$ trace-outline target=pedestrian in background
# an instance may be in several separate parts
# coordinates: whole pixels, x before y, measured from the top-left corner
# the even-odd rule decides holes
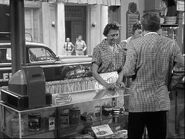
[[[133,24],[132,31],[132,36],[130,36],[127,40],[127,45],[130,41],[142,36],[142,32],[141,23],[139,22],[135,22],[137,23]]]
[[[141,22],[144,32],[144,36],[134,40],[129,43],[127,52],[126,61],[124,66],[118,78],[117,85],[124,86],[124,83],[122,83],[122,78],[126,76],[135,76],[130,86],[129,93],[130,93],[129,100],[129,105],[128,128],[128,139],[141,139],[146,126],[148,133],[149,139],[165,139],[167,132],[167,112],[170,108],[170,104],[169,93],[166,80],[170,70],[170,63],[175,62],[179,67],[184,66],[184,60],[182,54],[178,45],[176,41],[166,37],[162,36],[157,33],[160,28],[160,19],[158,15],[153,13],[144,14]]]
[[[128,39],[121,41],[121,44],[124,48],[125,46],[126,51],[128,48],[127,47],[129,42],[133,40],[142,36],[142,34],[141,23],[139,22],[137,22],[133,24],[132,29],[132,37],[131,35]]]
[[[77,56],[81,55],[85,55],[84,54],[87,48],[86,44],[84,40],[82,40],[82,36],[80,34],[77,38],[75,45],[75,49],[76,53]]]
[[[125,62],[125,57],[126,57],[124,49],[120,46],[119,41],[119,27],[117,24],[113,23],[110,23],[105,26],[103,34],[106,38],[101,41],[93,50],[92,63],[92,71],[93,75],[97,81],[107,89],[111,90],[116,88],[116,85],[111,83],[107,83],[100,75],[100,73],[111,72],[116,71],[120,72]]]
[[[64,44],[64,48],[66,51],[66,55],[69,56],[67,55],[72,55],[72,53],[74,50],[74,46],[72,42],[70,42],[70,38],[66,38],[66,42]]]

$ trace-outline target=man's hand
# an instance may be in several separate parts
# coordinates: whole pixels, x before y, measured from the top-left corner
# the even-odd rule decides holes
[[[125,84],[123,82],[119,81],[117,81],[116,84],[117,87],[122,88],[126,88]]]

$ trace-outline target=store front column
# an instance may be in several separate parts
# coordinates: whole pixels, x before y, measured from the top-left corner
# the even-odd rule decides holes
[[[42,11],[42,19],[43,25],[42,23],[43,31],[43,43],[44,43],[49,46],[50,46],[49,41],[50,43],[49,39],[50,35],[49,37],[49,28],[48,30],[49,26],[49,17],[48,10],[49,12],[49,7],[47,2],[42,2],[42,9],[41,7]]]
[[[63,46],[64,46],[65,38],[65,15],[64,11],[65,11],[64,3],[62,2],[58,2],[57,5],[57,49],[56,54],[59,55],[64,55],[64,51],[65,53]]]
[[[108,6],[102,6],[101,11],[101,15],[102,13],[101,18],[102,16],[101,21],[101,40],[106,36],[103,35],[104,27],[107,25],[108,21]]]
[[[105,26],[108,22],[108,6],[96,5],[91,5],[93,6],[89,6],[88,11],[87,29],[88,34],[87,32],[88,39],[87,43],[89,47],[88,48],[88,54],[92,54],[93,49],[96,45],[100,43],[104,37],[103,34],[103,30]]]

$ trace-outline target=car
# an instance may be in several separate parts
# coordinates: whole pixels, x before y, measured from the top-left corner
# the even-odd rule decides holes
[[[86,56],[82,57],[84,56],[59,57],[49,48],[44,44],[42,43],[26,42],[26,67],[31,67],[38,66],[42,67],[45,75],[45,79],[47,82],[52,81],[68,79],[92,76],[91,69],[91,57]],[[11,43],[4,42],[0,42],[0,87],[2,86],[6,86],[8,85],[8,81],[11,77],[12,76],[11,57],[12,59],[11,50]]]

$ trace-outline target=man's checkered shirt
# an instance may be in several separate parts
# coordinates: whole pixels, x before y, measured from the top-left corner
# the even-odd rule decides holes
[[[169,69],[169,65],[170,57],[173,55],[175,58],[182,55],[179,47],[175,41],[169,38],[161,36],[154,32],[150,32],[144,36],[134,40],[130,42],[128,47],[125,65],[124,64],[123,71],[124,76],[128,76],[136,74],[136,77],[131,84],[129,93],[131,94],[129,98],[129,112],[148,112],[166,110],[170,110],[170,104],[169,93],[166,84],[166,77],[168,73]]]

